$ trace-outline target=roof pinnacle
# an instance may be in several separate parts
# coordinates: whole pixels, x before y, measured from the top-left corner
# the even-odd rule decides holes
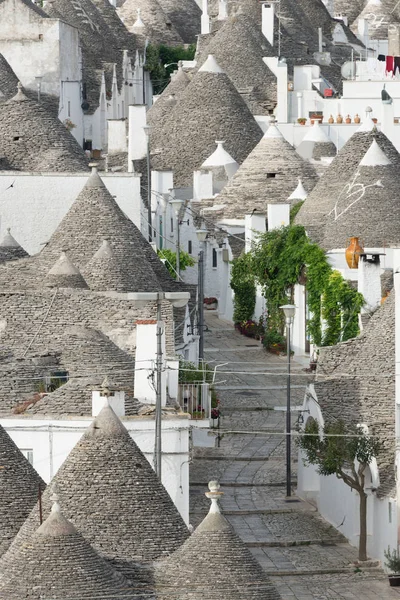
[[[208,487],[210,491],[205,493],[206,497],[210,499],[211,501],[210,513],[221,513],[220,508],[218,502],[224,493],[220,491],[220,484],[217,480],[213,480],[209,482]]]

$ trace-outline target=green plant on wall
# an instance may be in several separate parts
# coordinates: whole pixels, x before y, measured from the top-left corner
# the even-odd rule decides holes
[[[256,285],[252,267],[252,257],[251,253],[244,253],[232,262],[231,277],[230,285],[235,294],[234,299],[234,313],[233,317],[235,323],[240,323],[251,319],[255,310],[256,298]]]
[[[267,303],[266,337],[267,347],[269,342],[280,340],[284,331],[284,321],[282,311],[279,307],[284,303],[294,303],[294,286],[301,281],[306,285],[309,311],[312,315],[308,324],[308,331],[313,342],[317,345],[331,345],[358,335],[358,315],[364,302],[363,297],[344,280],[341,274],[330,267],[325,253],[317,244],[310,242],[303,227],[299,225],[290,225],[261,234],[251,251],[233,263],[232,276],[236,310],[236,288],[241,295],[238,300],[239,306],[243,305],[254,311],[256,283],[261,286]],[[246,286],[250,280],[254,293],[254,305],[246,296]],[[235,322],[250,318],[246,313],[241,311],[234,314]],[[321,326],[321,317],[325,324],[324,333]]]
[[[175,279],[177,278],[176,267],[176,254],[173,250],[167,249],[158,249],[157,252],[159,258],[165,261],[165,265],[170,273],[171,276]],[[181,250],[180,253],[180,270],[183,271],[190,266],[194,266],[196,262],[194,258],[186,252]]]

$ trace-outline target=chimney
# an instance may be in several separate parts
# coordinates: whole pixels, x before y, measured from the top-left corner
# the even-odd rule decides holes
[[[147,156],[147,137],[144,128],[146,125],[146,105],[129,105],[129,112],[128,135],[128,161],[129,171],[133,172],[132,160],[141,160]]]
[[[212,172],[208,171],[194,171],[193,176],[193,201],[199,201],[203,199],[208,199],[213,198],[213,177]]]
[[[268,216],[268,231],[269,231],[290,225],[290,203],[284,204],[267,204]]]
[[[366,303],[362,310],[363,313],[368,313],[373,311],[378,308],[381,302],[381,266],[379,253],[366,253],[361,255],[358,270],[358,290],[364,297]]]
[[[127,140],[126,123],[126,119],[108,119],[108,153],[111,154],[121,153],[125,153],[127,149]]]
[[[227,1],[225,0],[219,0],[219,10],[217,20],[221,21],[222,20],[226,20],[228,16],[227,9]]]
[[[92,416],[95,417],[99,414],[103,407],[107,405],[111,407],[118,417],[122,417],[125,416],[125,392],[120,390],[118,391],[110,385],[107,377],[106,376],[98,391],[92,391]]]
[[[263,34],[271,45],[274,46],[274,27],[275,7],[274,3],[266,2],[262,4],[262,32]]]
[[[208,0],[203,0],[202,5],[201,27],[201,33],[202,35],[209,34],[210,32],[210,19],[208,13]]]
[[[164,213],[168,204],[168,197],[173,187],[173,171],[152,171],[151,174],[152,212],[157,212],[157,206],[160,206],[162,214]],[[165,230],[163,235],[166,235]]]
[[[252,244],[258,237],[259,233],[266,233],[266,215],[253,212],[253,213],[249,215],[245,215],[245,252],[251,251]]]
[[[136,341],[134,394],[136,399],[145,404],[156,404],[156,371],[157,349],[157,321],[154,319],[140,319],[136,321]],[[162,405],[165,406],[166,402],[166,371],[163,365],[162,372]],[[165,357],[165,326],[162,329],[162,356]]]
[[[393,56],[400,56],[400,24],[391,24],[388,28],[388,55]]]

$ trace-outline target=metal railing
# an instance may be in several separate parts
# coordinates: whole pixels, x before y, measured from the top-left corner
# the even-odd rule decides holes
[[[211,393],[210,384],[202,382],[200,383],[187,383],[179,384],[178,391],[178,402],[183,411],[189,413],[194,420],[209,419],[211,416]]]

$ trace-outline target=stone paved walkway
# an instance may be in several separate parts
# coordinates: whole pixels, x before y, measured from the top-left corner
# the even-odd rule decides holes
[[[305,501],[287,502],[285,498],[285,440],[283,435],[285,414],[282,409],[286,403],[285,359],[265,353],[258,342],[241,336],[227,323],[218,319],[214,313],[206,312],[208,330],[205,335],[205,358],[210,366],[218,366],[216,382],[222,413],[220,447],[196,449],[190,472],[191,523],[196,526],[208,512],[209,502],[204,495],[209,480],[219,478],[224,495],[221,504],[224,514],[276,585],[283,600],[305,600],[400,599],[400,591],[389,587],[387,578],[378,567],[360,572],[351,565],[357,557],[357,550],[349,545],[341,534],[319,516],[314,506]],[[307,377],[302,365],[293,363],[292,406],[302,404]],[[293,446],[292,481],[294,489],[296,482],[296,451]],[[293,412],[292,423],[298,418]]]

